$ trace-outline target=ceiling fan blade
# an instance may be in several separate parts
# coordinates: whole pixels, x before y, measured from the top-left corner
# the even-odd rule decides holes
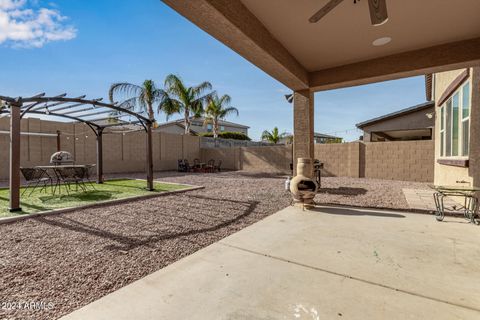
[[[317,22],[332,10],[342,2],[344,0],[330,0],[327,4],[314,14],[309,20],[310,23],[315,23]]]
[[[370,14],[372,25],[377,26],[385,23],[388,19],[388,15],[387,11],[386,0],[368,0]]]

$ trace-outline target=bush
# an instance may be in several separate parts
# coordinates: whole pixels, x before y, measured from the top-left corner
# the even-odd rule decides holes
[[[248,136],[243,133],[239,132],[220,132],[218,135],[219,138],[228,139],[242,140],[246,140],[251,141],[251,140]],[[213,133],[211,132],[207,132],[209,133],[202,133],[199,135],[206,137],[213,137]]]

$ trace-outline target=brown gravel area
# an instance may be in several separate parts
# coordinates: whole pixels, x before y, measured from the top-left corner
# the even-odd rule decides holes
[[[21,310],[11,311],[0,310],[0,319],[55,319],[122,287],[247,226],[289,205],[289,198],[283,190],[283,178],[263,176],[246,176],[236,173],[179,175],[175,173],[162,173],[156,175],[165,181],[180,182],[205,186],[205,189],[179,194],[92,209],[80,210],[67,214],[39,217],[0,226],[0,302],[38,302],[53,303],[53,309],[46,311]]]
[[[428,184],[426,183],[372,179],[361,179],[342,177],[324,177],[322,180],[322,188],[319,194],[315,198],[315,202],[320,203],[336,204],[374,208],[403,209],[410,209],[402,190],[403,188],[414,189],[429,189]]]
[[[92,209],[80,210],[65,214],[39,217],[0,226],[0,302],[38,302],[53,303],[53,309],[40,311],[26,310],[6,311],[0,309],[0,319],[55,319],[122,287],[249,225],[289,205],[290,197],[284,190],[284,178],[238,172],[230,172],[218,174],[183,174],[169,172],[156,174],[156,178],[166,181],[206,186],[202,190]],[[373,207],[408,208],[401,188],[425,188],[426,184],[392,181],[344,178],[323,178],[322,185],[325,189],[315,198],[317,202]],[[145,175],[123,175],[116,176],[141,177]]]

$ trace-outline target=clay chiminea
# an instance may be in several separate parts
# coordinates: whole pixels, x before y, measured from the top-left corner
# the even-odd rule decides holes
[[[314,208],[314,202],[313,200],[317,191],[318,187],[315,181],[308,177],[312,174],[312,159],[306,158],[298,158],[297,163],[297,175],[291,180],[290,185],[290,190],[293,196],[294,200],[294,205],[303,207],[304,208]]]

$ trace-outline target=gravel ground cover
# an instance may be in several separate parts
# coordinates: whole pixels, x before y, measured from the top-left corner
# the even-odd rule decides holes
[[[410,209],[402,189],[404,188],[413,189],[425,189],[430,190],[427,183],[373,179],[338,177],[322,177],[322,188],[315,198],[316,203],[324,203],[373,208],[400,209]]]
[[[80,210],[65,214],[37,217],[0,226],[0,302],[31,302],[44,303],[45,310],[0,310],[0,319],[56,319],[101,297],[174,262],[283,208],[290,204],[290,196],[284,189],[284,178],[260,174],[229,172],[217,174],[183,174],[168,172],[156,174],[156,178],[164,181],[205,186],[205,189],[116,205]],[[425,188],[425,184],[406,183],[393,181],[341,178],[323,178],[322,185],[325,189],[315,198],[317,202],[379,207],[408,208],[401,188]],[[144,174],[127,176],[143,178]],[[113,177],[127,177],[124,173]]]

